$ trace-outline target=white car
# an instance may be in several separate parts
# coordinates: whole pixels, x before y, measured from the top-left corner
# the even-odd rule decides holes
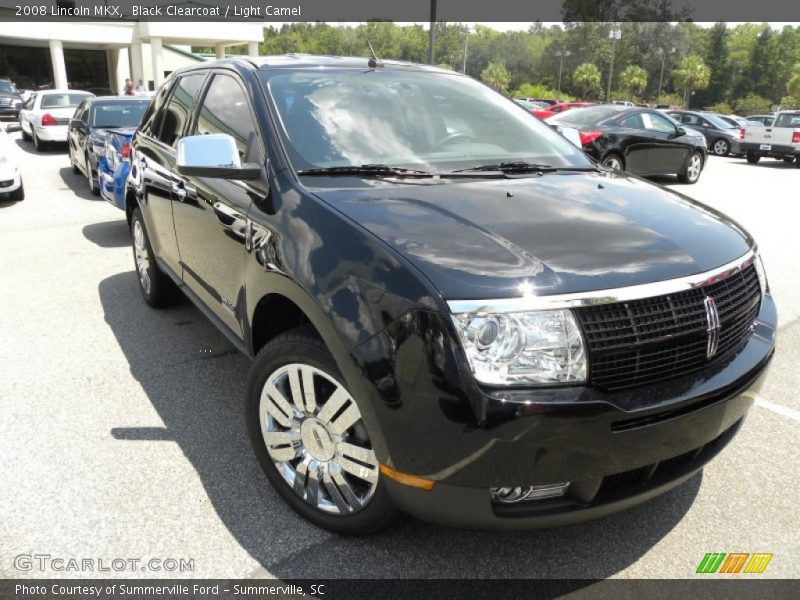
[[[19,168],[12,158],[10,153],[5,134],[0,134],[3,137],[0,140],[0,194],[8,195],[12,201],[16,201],[23,200],[25,196],[23,184]]]
[[[75,90],[42,90],[34,92],[20,110],[19,119],[23,140],[33,140],[37,151],[42,151],[51,142],[66,142],[68,125],[77,105],[85,98],[94,95],[88,92]]]

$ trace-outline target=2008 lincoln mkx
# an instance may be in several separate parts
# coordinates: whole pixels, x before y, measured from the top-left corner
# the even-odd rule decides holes
[[[247,425],[257,459],[275,490],[293,509],[317,525],[348,535],[379,530],[399,510],[435,523],[472,528],[511,529],[561,524],[604,515],[654,497],[692,477],[736,435],[748,411],[774,350],[776,311],[754,240],[743,228],[720,213],[675,192],[594,162],[565,138],[497,92],[467,77],[430,67],[371,59],[288,56],[223,60],[177,71],[161,86],[132,141],[127,210],[139,283],[146,303],[164,307],[181,291],[242,351],[253,357],[246,398]]]

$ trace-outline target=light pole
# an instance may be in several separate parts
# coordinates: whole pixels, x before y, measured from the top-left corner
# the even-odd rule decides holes
[[[608,82],[606,98],[606,102],[610,102],[610,97],[612,81],[615,52],[615,45],[617,40],[621,39],[621,31],[618,25],[615,23],[609,33],[609,37],[612,41],[612,48]]]
[[[463,73],[466,74],[467,61],[468,45],[468,41],[469,35],[472,29],[467,25],[464,29],[464,45],[463,68]]]
[[[665,48],[662,47],[661,51],[662,53],[662,62],[659,81],[658,92],[656,102],[657,107],[660,102],[660,95],[662,91],[663,76],[665,67],[666,58],[667,54],[674,54],[676,50],[673,46],[668,53]]]
[[[559,71],[558,76],[557,97],[557,101],[560,101],[560,90],[562,81],[563,61],[564,57],[570,56],[571,52],[569,51],[560,50],[555,53],[559,58]]]

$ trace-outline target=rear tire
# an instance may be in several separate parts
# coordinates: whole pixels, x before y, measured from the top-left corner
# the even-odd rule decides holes
[[[619,154],[615,153],[610,153],[602,160],[603,164],[617,170],[624,171],[625,167],[624,162],[622,158]]]
[[[22,128],[22,124],[20,120],[20,125],[21,137],[23,141],[31,141],[32,138],[31,138],[30,134],[26,133],[24,129]]]
[[[751,164],[756,164],[759,162],[761,157],[753,152],[752,151],[748,151],[746,157],[747,162]]]
[[[99,184],[98,186],[97,180],[93,173],[91,166],[90,158],[87,152],[85,156],[85,163],[87,182],[91,194],[96,196],[100,194]]]
[[[20,183],[20,187],[9,194],[11,201],[20,201],[25,199],[25,195],[24,188],[22,181]]]
[[[140,209],[135,207],[131,220],[131,232],[134,260],[139,288],[146,303],[155,308],[166,307],[175,302],[178,292],[177,287],[170,277],[160,270],[155,260],[155,256],[152,249]]]
[[[720,156],[727,156],[730,151],[730,144],[727,140],[723,139],[716,139],[712,144],[712,151],[715,155]]]
[[[44,152],[47,148],[47,143],[39,139],[34,130],[33,129],[32,136],[34,146],[37,152]]]
[[[74,174],[80,174],[80,170],[76,164],[74,158],[73,152],[71,144],[68,143],[68,153],[71,169]]]
[[[703,158],[700,152],[694,151],[687,160],[683,171],[678,174],[678,179],[681,183],[688,184],[693,184],[698,181],[703,169]]]
[[[349,392],[330,352],[311,328],[303,327],[278,336],[261,349],[252,364],[247,386],[246,420],[254,452],[268,480],[281,498],[301,516],[318,526],[342,535],[366,535],[386,527],[393,519],[396,511],[379,471],[379,466],[357,404]],[[342,459],[346,453],[363,463],[365,480],[352,474],[352,461]],[[312,438],[306,439],[305,429],[317,429],[328,448],[320,443],[315,450]],[[271,383],[285,400],[272,400],[275,396],[268,392]],[[345,419],[350,424],[344,432],[337,432],[339,419]],[[305,393],[307,380],[315,392],[313,399]],[[326,411],[328,401],[345,408]],[[294,372],[297,378],[295,388],[289,385]],[[351,464],[347,471],[339,465]],[[265,440],[266,435],[272,436],[272,441]]]
[[[782,158],[783,162],[789,164],[793,163],[795,161],[795,157],[791,156],[787,156]]]

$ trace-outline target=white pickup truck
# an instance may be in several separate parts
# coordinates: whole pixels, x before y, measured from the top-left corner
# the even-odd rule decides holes
[[[782,159],[788,163],[794,162],[796,167],[800,169],[800,110],[780,111],[771,126],[763,127],[748,128],[743,130],[740,146],[741,150],[746,153],[747,161],[752,164],[757,163],[764,156]]]

